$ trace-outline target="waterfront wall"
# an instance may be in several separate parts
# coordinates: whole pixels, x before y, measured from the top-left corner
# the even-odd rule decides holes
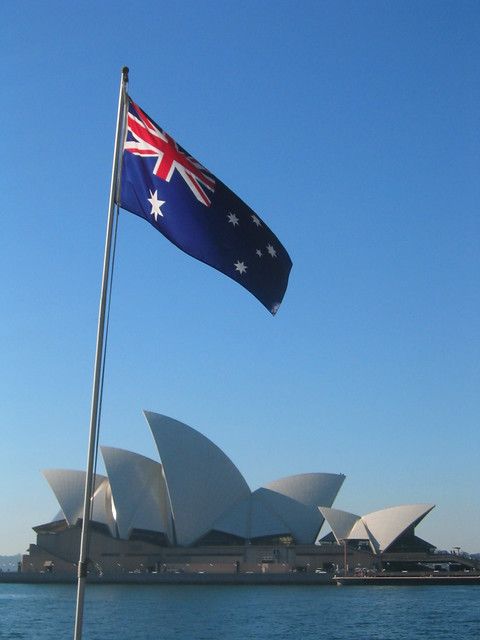
[[[201,572],[207,574],[264,574],[313,573],[317,570],[332,572],[344,566],[344,548],[335,544],[322,545],[264,545],[225,545],[194,547],[162,547],[142,541],[114,539],[97,531],[92,531],[89,556],[91,560],[90,570],[96,574],[165,573],[197,574]],[[80,528],[70,527],[58,533],[38,533],[37,544],[30,545],[29,552],[22,559],[22,573],[59,573],[75,575],[80,541]],[[372,567],[375,561],[370,553],[349,550],[347,560],[350,566]]]

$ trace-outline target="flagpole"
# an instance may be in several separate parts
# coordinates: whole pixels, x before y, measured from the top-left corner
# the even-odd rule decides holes
[[[115,203],[118,183],[118,171],[120,155],[120,151],[124,129],[126,100],[125,100],[128,81],[128,67],[123,67],[121,75],[118,104],[115,140],[109,200],[101,290],[98,319],[96,350],[93,381],[88,452],[83,511],[83,516],[78,567],[78,576],[74,640],[80,640],[82,635],[84,600],[88,561],[89,524],[93,484],[95,453],[98,434],[99,410],[101,397],[102,379],[102,366],[104,358],[105,324],[108,288],[110,273],[111,250]]]

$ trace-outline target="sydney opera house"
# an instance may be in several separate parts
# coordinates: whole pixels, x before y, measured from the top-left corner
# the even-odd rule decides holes
[[[91,514],[91,538],[89,554],[92,568],[99,572],[194,572],[229,573],[313,571],[338,569],[344,564],[372,568],[386,562],[396,562],[410,553],[429,553],[434,547],[415,535],[415,528],[434,506],[430,504],[401,505],[359,516],[332,507],[345,478],[342,474],[317,472],[290,476],[275,480],[253,491],[232,461],[212,442],[196,430],[174,419],[151,412],[144,412],[159,454],[159,461],[119,448],[100,447],[107,475],[97,475]],[[85,471],[50,469],[43,473],[59,503],[60,510],[51,522],[34,527],[38,539],[23,558],[22,571],[76,571],[82,514]]]

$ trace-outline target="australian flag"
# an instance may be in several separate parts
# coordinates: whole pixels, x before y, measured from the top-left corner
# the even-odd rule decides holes
[[[227,187],[181,147],[138,106],[128,97],[128,112],[122,162],[120,193],[116,200],[119,206],[145,219],[184,252],[213,267],[239,283],[260,300],[272,314],[276,313],[284,296],[292,263],[287,252],[277,238],[259,216]]]

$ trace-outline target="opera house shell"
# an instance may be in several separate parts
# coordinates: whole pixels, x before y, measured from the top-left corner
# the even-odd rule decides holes
[[[241,473],[220,448],[196,430],[174,419],[151,412],[144,413],[153,435],[162,462],[157,462],[136,453],[112,447],[100,447],[108,476],[96,475],[92,520],[106,528],[113,537],[129,540],[132,536],[175,546],[189,546],[210,541],[221,543],[259,540],[285,537],[301,544],[313,544],[325,519],[318,509],[319,505],[331,506],[345,478],[343,474],[311,473],[292,476],[276,480],[252,492]],[[85,473],[80,471],[52,469],[43,472],[59,503],[61,511],[54,520],[64,519],[68,525],[75,526],[82,515]]]
[[[368,542],[373,552],[377,554],[381,554],[391,549],[397,541],[402,539],[405,545],[405,537],[414,538],[414,529],[427,514],[434,508],[434,504],[414,504],[410,505],[402,505],[384,509],[370,513],[361,517],[347,512],[326,507],[319,507],[320,511],[327,521],[337,542],[349,541],[347,542],[363,541]],[[417,538],[414,542],[417,549],[422,545],[429,549],[432,545]]]
[[[382,510],[362,517],[331,508],[345,478],[344,474],[326,473],[308,473],[281,478],[252,491],[241,473],[221,449],[195,429],[174,419],[153,412],[144,412],[158,451],[160,462],[129,451],[112,447],[100,447],[107,475],[96,475],[91,517],[97,556],[116,558],[130,556],[144,556],[147,563],[167,562],[164,550],[173,550],[187,561],[199,548],[233,549],[270,548],[276,560],[283,558],[285,566],[300,563],[287,549],[307,549],[310,555],[329,544],[339,550],[341,543],[368,543],[370,555],[382,553],[406,537],[412,539],[414,528],[434,505],[409,505]],[[53,521],[33,528],[38,533],[37,545],[31,545],[29,561],[32,568],[34,555],[74,563],[82,515],[85,472],[50,468],[44,474],[59,503],[60,510]],[[331,529],[329,536],[321,538],[319,534],[326,519]],[[251,562],[251,552],[245,551],[240,560]],[[203,557],[212,566],[212,551]],[[315,562],[305,555],[305,565]]]

